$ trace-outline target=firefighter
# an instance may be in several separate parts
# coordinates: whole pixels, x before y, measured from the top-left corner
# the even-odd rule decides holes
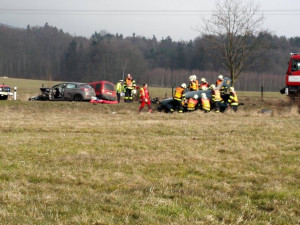
[[[149,92],[147,88],[147,83],[145,83],[144,85],[143,83],[143,87],[140,90],[140,100],[141,104],[139,108],[139,114],[147,103],[148,109],[148,110],[151,114],[152,113],[151,104],[150,98],[149,96]]]
[[[220,112],[220,103],[222,99],[221,97],[220,90],[217,89],[215,85],[211,85],[212,99],[212,101],[213,107],[216,112]]]
[[[199,86],[199,90],[207,90],[209,88],[209,84],[206,80],[205,78],[201,78],[201,81]]]
[[[122,89],[122,84],[123,80],[119,80],[119,81],[116,86],[116,90],[117,98],[118,103],[120,103],[120,100],[122,91],[123,87]]]
[[[205,93],[202,93],[201,96],[201,109],[206,113],[210,112],[211,107],[210,102],[210,101],[207,97]]]
[[[191,75],[189,78],[190,82],[189,83],[189,90],[192,91],[197,91],[198,89],[198,85],[199,87],[198,81],[196,75]]]
[[[196,94],[191,98],[189,98],[187,105],[187,110],[188,112],[195,111],[198,107],[198,102],[199,104],[198,99],[198,95]]]
[[[186,83],[182,83],[181,86],[177,87],[174,94],[173,99],[175,103],[175,109],[178,108],[178,112],[181,113],[183,112],[183,104],[185,100]],[[174,109],[172,108],[171,107],[170,112],[174,112]]]
[[[236,93],[234,89],[234,87],[230,87],[229,89],[230,93],[228,101],[228,102],[229,103],[231,110],[232,108],[235,113],[238,109],[238,98]]]
[[[132,90],[134,89],[133,83],[133,79],[131,75],[129,74],[128,74],[124,84],[125,86],[125,93],[124,102],[132,102],[133,100],[132,94]]]
[[[223,81],[224,80],[223,75],[219,75],[217,81],[216,80],[216,85],[214,86],[218,87]]]

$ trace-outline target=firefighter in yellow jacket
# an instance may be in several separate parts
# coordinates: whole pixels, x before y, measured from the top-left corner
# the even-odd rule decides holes
[[[135,81],[130,74],[128,74],[124,83],[124,87],[125,93],[124,102],[133,102],[133,97],[132,93],[134,89],[135,91],[136,86]]]
[[[230,106],[230,108],[234,109],[232,110],[236,112],[238,109],[238,98],[236,93],[234,89],[234,87],[230,87],[230,93],[229,97],[228,102]]]
[[[118,103],[120,103],[120,101],[122,90],[123,89],[122,84],[123,80],[119,80],[119,81],[116,86],[116,90],[117,98]]]
[[[195,111],[198,107],[199,102],[198,99],[198,95],[196,94],[191,98],[189,98],[187,105],[187,111],[190,112]]]
[[[175,109],[178,108],[178,112],[181,113],[183,112],[183,104],[186,98],[185,99],[186,85],[185,83],[182,83],[181,86],[177,87],[174,94],[173,98],[175,105]],[[171,107],[170,112],[174,112],[174,109],[172,108]]]
[[[211,107],[210,102],[210,101],[207,97],[205,93],[202,93],[201,96],[201,109],[206,113],[210,112]]]
[[[215,85],[212,84],[211,87],[212,91],[211,89],[212,100],[213,108],[216,112],[220,112],[220,103],[222,100],[220,90],[217,89]]]

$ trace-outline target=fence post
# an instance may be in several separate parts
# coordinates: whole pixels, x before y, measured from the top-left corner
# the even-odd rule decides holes
[[[264,88],[265,87],[261,86],[261,99],[263,99],[263,96]]]

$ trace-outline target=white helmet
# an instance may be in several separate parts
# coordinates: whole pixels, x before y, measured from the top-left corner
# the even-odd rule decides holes
[[[209,87],[211,87],[211,89],[215,89],[217,87],[213,84]]]
[[[230,92],[234,92],[234,87],[231,87],[229,88]]]
[[[223,80],[223,75],[219,75],[218,78],[218,79]]]
[[[201,78],[201,82],[204,83],[206,82],[206,79],[205,78]]]
[[[197,80],[197,76],[195,75],[193,75],[193,81]]]
[[[196,94],[192,97],[196,100],[197,100],[199,96]]]
[[[193,79],[193,75],[191,75],[190,77],[189,75],[189,80],[192,81],[193,81],[194,77]]]
[[[186,84],[184,83],[182,83],[181,86],[182,88],[186,88]]]
[[[201,98],[206,98],[206,94],[204,93],[202,93],[201,96]]]

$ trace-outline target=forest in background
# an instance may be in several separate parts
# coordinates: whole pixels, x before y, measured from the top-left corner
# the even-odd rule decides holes
[[[207,51],[205,39],[201,37],[186,42],[182,41],[174,41],[169,36],[160,40],[155,37],[149,38],[133,35],[125,38],[122,34],[111,34],[104,31],[94,33],[90,38],[73,36],[61,30],[46,23],[43,27],[28,27],[23,29],[11,27],[6,25],[0,25],[0,76],[5,76],[17,78],[39,79],[69,81],[87,82],[99,80],[107,80],[114,83],[123,78],[123,74],[131,73],[139,85],[146,82],[151,86],[169,87],[178,85],[182,82],[188,82],[189,75],[196,74],[199,80],[204,77],[210,82],[214,82],[219,74],[227,75],[226,70],[219,65],[216,59],[210,57]],[[235,85],[237,90],[252,91],[260,90],[261,85],[267,91],[277,91],[284,86],[284,77],[290,52],[300,52],[300,37],[289,38],[276,36],[269,33],[261,33],[257,38],[264,38],[265,48],[259,62],[249,66],[248,70],[243,73]]]

